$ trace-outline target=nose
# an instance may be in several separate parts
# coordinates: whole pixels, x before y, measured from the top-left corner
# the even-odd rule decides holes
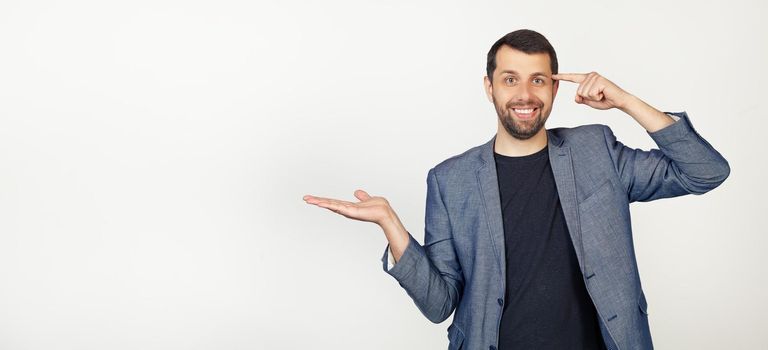
[[[517,100],[520,101],[525,101],[523,102],[529,101],[531,96],[529,86],[526,84],[519,84],[519,87],[517,93]]]

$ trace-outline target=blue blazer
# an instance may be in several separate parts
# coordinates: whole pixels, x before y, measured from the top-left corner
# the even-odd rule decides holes
[[[649,134],[660,148],[647,151],[627,147],[617,140],[608,126],[598,124],[547,130],[550,161],[565,218],[587,290],[596,308],[603,338],[609,349],[653,349],[647,314],[647,303],[641,286],[632,239],[629,203],[692,194],[702,194],[720,185],[730,174],[729,162],[694,130],[686,112],[668,113],[680,117],[674,124]],[[428,171],[424,245],[419,244],[409,232],[409,244],[398,261],[391,269],[387,269],[389,244],[382,258],[385,271],[396,279],[426,318],[435,323],[443,322],[455,311],[452,323],[448,328],[449,349],[496,349],[505,293],[505,239],[494,155],[495,136],[487,142],[443,161]]]

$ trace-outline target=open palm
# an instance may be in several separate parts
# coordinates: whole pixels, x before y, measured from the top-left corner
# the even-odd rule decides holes
[[[377,196],[371,196],[363,190],[355,190],[354,195],[360,202],[352,202],[329,198],[318,197],[306,194],[303,198],[306,203],[316,205],[333,211],[348,218],[380,224],[386,219],[391,218],[391,208],[388,201],[385,198]]]

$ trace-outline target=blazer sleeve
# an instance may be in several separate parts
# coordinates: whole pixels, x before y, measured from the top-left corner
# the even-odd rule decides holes
[[[659,148],[645,151],[628,147],[617,140],[609,127],[603,126],[605,141],[617,173],[628,195],[629,202],[644,201],[673,197],[689,194],[703,194],[719,186],[730,175],[730,167],[726,159],[695,131],[686,112],[664,112],[679,117],[674,123],[660,130],[648,133]]]
[[[400,259],[388,270],[388,261],[389,245],[387,245],[382,259],[384,271],[394,277],[407,293],[421,312],[433,323],[440,323],[449,317],[456,308],[463,290],[464,282],[460,264],[454,248],[452,231],[446,207],[441,196],[434,168],[429,171],[427,178],[427,191],[424,246],[420,245],[409,232],[409,243]]]

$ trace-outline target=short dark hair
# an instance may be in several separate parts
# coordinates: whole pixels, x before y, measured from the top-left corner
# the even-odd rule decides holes
[[[527,54],[542,53],[548,53],[550,60],[550,67],[553,75],[558,73],[558,63],[556,54],[554,49],[547,39],[541,34],[535,31],[527,29],[520,29],[507,34],[494,43],[488,53],[487,60],[486,72],[489,80],[492,81],[493,73],[496,68],[496,52],[504,45],[523,52]]]

